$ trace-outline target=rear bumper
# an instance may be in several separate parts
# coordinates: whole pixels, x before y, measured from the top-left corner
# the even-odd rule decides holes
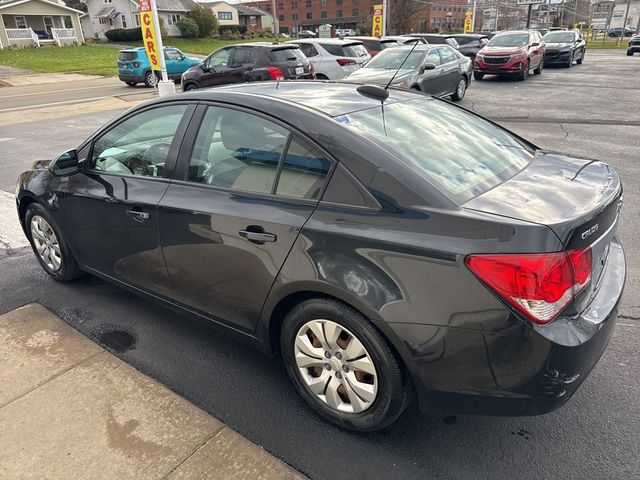
[[[139,75],[131,72],[132,73],[121,73],[119,72],[118,76],[119,80],[120,80],[124,82],[144,82],[144,75],[142,74]]]
[[[506,311],[482,312],[492,316],[486,325],[503,322],[503,326],[494,330],[479,330],[411,324],[390,324],[392,328],[410,352],[413,361],[409,368],[412,373],[421,408],[431,413],[509,416],[523,416],[544,414],[556,409],[569,400],[602,356],[613,332],[625,280],[626,269],[623,249],[615,239],[611,244],[610,254],[595,296],[581,314],[573,317],[559,317],[546,327],[533,327]]]

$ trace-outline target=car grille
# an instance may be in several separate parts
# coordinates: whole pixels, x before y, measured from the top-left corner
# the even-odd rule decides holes
[[[485,56],[484,59],[485,63],[490,64],[502,64],[508,62],[510,58],[510,56]]]

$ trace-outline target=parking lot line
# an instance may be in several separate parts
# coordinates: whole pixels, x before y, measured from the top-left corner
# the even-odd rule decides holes
[[[57,93],[62,93],[71,91],[78,92],[76,91],[95,89],[99,88],[104,89],[106,85],[100,85],[96,86],[67,89],[49,91],[51,90],[46,91],[29,93],[0,96],[0,99],[7,98],[12,98],[33,96],[42,95],[49,95]]]
[[[38,108],[60,105],[76,103],[81,103],[110,98],[112,97],[107,96],[101,96],[99,97],[95,97],[83,99],[79,99],[49,103],[19,107],[10,108],[6,109],[0,109],[0,113],[25,110],[30,110]]]

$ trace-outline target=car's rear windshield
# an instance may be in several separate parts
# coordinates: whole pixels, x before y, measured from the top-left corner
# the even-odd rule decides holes
[[[131,51],[121,51],[119,55],[119,60],[122,61],[131,61],[136,59],[137,57],[137,52]]]
[[[278,63],[282,63],[290,61],[294,61],[298,62],[307,58],[305,56],[302,52],[298,47],[288,47],[284,48],[271,49],[268,53],[268,56],[271,61]]]
[[[502,34],[494,36],[490,41],[488,45],[490,46],[503,47],[519,47],[527,45],[529,40],[529,33],[518,33],[516,34]]]
[[[320,44],[326,51],[332,55],[336,56],[349,57],[354,57],[356,58],[362,56],[367,55],[367,52],[365,48],[362,44],[349,44],[345,45],[324,43],[326,44]]]
[[[391,47],[395,47],[401,45],[395,40],[381,40],[380,43],[380,48],[383,49],[389,48]]]
[[[420,175],[454,200],[461,204],[479,195],[510,178],[529,164],[535,156],[535,148],[502,129],[479,117],[442,101],[430,98],[420,98],[406,102],[400,102],[355,112],[336,117],[337,121],[362,134],[386,148]]]
[[[574,42],[575,38],[575,34],[572,32],[551,32],[546,34],[543,38],[547,43],[570,43]]]

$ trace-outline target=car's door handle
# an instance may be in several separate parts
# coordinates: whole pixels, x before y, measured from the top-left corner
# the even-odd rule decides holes
[[[251,226],[246,229],[239,232],[239,235],[253,243],[259,244],[263,244],[266,242],[275,242],[277,239],[277,235],[263,231],[262,227],[253,227]]]
[[[131,209],[132,210],[127,210],[126,212],[129,216],[133,217],[134,220],[141,221],[147,220],[150,218],[150,214],[141,210]]]

